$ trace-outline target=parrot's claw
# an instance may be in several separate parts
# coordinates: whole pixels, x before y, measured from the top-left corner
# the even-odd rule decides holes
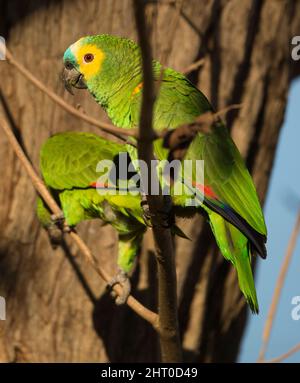
[[[109,291],[110,289],[111,291],[113,296],[116,296],[115,292],[112,290],[115,284],[120,284],[122,288],[122,294],[117,296],[115,300],[116,305],[121,305],[125,304],[130,294],[131,290],[131,286],[130,281],[127,274],[123,270],[119,270],[117,274],[112,279],[108,284]]]
[[[164,208],[163,210],[159,212],[160,216],[160,218],[161,226],[165,228],[171,228],[175,223],[175,218],[174,213],[172,207],[172,200],[170,196],[171,195],[165,195],[163,196],[164,202]]]
[[[169,228],[173,226],[175,222],[174,213],[173,215],[172,208],[172,201],[170,196],[166,195],[163,196],[164,200],[164,209],[158,212],[160,217],[156,217],[159,222],[157,225],[158,226],[165,228]],[[148,227],[153,227],[151,220],[152,216],[153,217],[155,218],[155,215],[150,212],[149,206],[145,195],[142,195],[141,207],[143,211],[143,219],[145,223]]]
[[[62,231],[56,224],[52,223],[51,224],[47,226],[47,231],[52,248],[56,250],[57,246],[61,245],[63,238],[63,233]]]
[[[154,215],[150,213],[150,211],[148,203],[146,197],[142,196],[141,206],[143,213],[142,217],[144,221],[146,226],[151,227],[152,227],[151,218]]]
[[[67,233],[71,231],[71,230],[68,224],[66,223],[65,218],[63,213],[59,213],[61,214],[52,214],[51,216],[51,220],[54,226],[55,226],[63,232],[63,233]]]
[[[51,244],[54,249],[59,245],[62,243],[63,238],[63,234],[71,231],[70,227],[69,227],[65,221],[65,219],[63,213],[59,214],[52,214],[50,218],[51,218],[51,223],[47,226],[47,230]]]
[[[58,214],[52,214],[50,218],[51,218],[52,223],[56,224],[58,225],[63,224],[63,223],[65,219],[64,215],[62,212]]]

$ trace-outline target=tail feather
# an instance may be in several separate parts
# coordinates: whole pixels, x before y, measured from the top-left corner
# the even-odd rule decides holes
[[[246,299],[252,312],[257,314],[259,310],[255,287],[251,265],[251,247],[248,238],[234,226],[223,218],[223,217],[211,210],[206,208],[208,214],[211,227],[219,247],[224,257],[232,262],[236,269],[240,288]]]
[[[219,214],[225,218],[229,222],[236,227],[248,238],[256,252],[259,255],[264,259],[267,257],[267,253],[265,245],[266,240],[266,236],[260,233],[255,230],[236,212],[227,205],[220,202],[216,200],[214,201],[205,198],[204,203],[206,205],[211,209]]]
[[[259,307],[256,292],[253,276],[250,259],[250,253],[247,249],[247,253],[239,257],[236,257],[235,261],[235,265],[237,272],[240,288],[243,293],[252,312],[252,313],[257,314],[259,313]]]

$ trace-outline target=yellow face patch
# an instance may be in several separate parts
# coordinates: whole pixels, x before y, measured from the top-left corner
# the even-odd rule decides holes
[[[95,45],[91,44],[84,45],[80,46],[80,42],[79,45],[72,48],[72,52],[76,58],[77,62],[79,66],[79,70],[84,76],[87,81],[96,74],[100,72],[105,55],[103,51]],[[86,58],[90,58],[92,54],[93,60],[86,60]]]

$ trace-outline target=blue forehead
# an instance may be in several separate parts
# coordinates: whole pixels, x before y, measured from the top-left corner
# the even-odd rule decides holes
[[[63,61],[66,62],[70,62],[75,65],[76,64],[76,60],[74,55],[71,50],[70,47],[65,51],[63,58]]]

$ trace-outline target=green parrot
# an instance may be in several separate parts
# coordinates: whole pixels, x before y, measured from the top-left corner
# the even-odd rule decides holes
[[[134,177],[137,173],[133,171],[127,172],[130,161],[129,154],[125,151],[124,146],[114,142],[109,142],[95,134],[78,132],[66,132],[57,134],[49,138],[43,145],[40,152],[40,167],[43,178],[47,187],[59,204],[64,215],[60,217],[51,214],[41,198],[37,198],[37,215],[42,225],[48,231],[50,239],[53,245],[60,244],[64,229],[68,230],[83,221],[98,218],[115,228],[118,233],[118,261],[119,271],[109,284],[121,283],[124,288],[124,294],[118,298],[117,303],[121,304],[125,302],[130,292],[130,284],[127,275],[131,270],[140,247],[144,232],[150,224],[149,219],[142,208],[142,199]],[[171,227],[172,234],[187,238],[174,221]],[[122,172],[125,163],[126,171]],[[132,182],[129,177],[133,177]]]
[[[78,132],[63,132],[50,137],[43,145],[40,152],[40,168],[45,184],[62,209],[63,217],[53,216],[41,198],[37,198],[37,215],[42,225],[48,231],[50,239],[53,245],[60,244],[64,228],[69,230],[82,221],[98,218],[115,228],[118,233],[118,262],[119,271],[109,284],[120,283],[123,287],[123,295],[117,298],[117,303],[121,304],[125,302],[130,292],[130,283],[127,275],[132,269],[136,256],[139,251],[143,235],[149,225],[149,219],[142,208],[142,199],[134,177],[137,173],[133,171],[127,172],[130,161],[129,154],[125,151],[124,146],[114,142],[110,142],[94,134]],[[187,238],[174,221],[171,228],[172,234]],[[121,162],[126,164],[126,171],[122,173],[122,166]]]
[[[107,141],[94,134],[75,132],[65,132],[50,137],[43,145],[40,152],[40,169],[46,185],[61,207],[63,212],[65,223],[71,228],[84,220],[99,218],[111,225],[116,229],[119,235],[118,248],[118,266],[123,273],[129,272],[132,267],[146,227],[141,207],[139,194],[127,194],[123,195],[110,193],[110,185],[109,172],[113,167],[120,152],[124,152],[121,145]],[[43,226],[50,231],[50,235],[55,232],[57,221],[61,217],[53,217],[42,200],[38,197],[37,206],[37,215]],[[106,181],[102,185],[102,193],[99,193],[99,184],[96,188],[100,176],[107,174]],[[116,185],[116,174],[111,183],[111,187],[122,187],[122,180]],[[105,159],[103,168],[97,171],[97,164]],[[120,279],[124,278],[121,272]],[[54,237],[54,242],[59,240]]]
[[[253,182],[244,162],[227,129],[222,122],[218,121],[211,127],[210,131],[196,133],[186,149],[181,160],[204,161],[204,182],[200,186],[194,172],[190,180],[196,189],[195,198],[201,199],[201,206],[194,209],[205,213],[222,254],[228,260],[236,267],[240,287],[252,311],[258,314],[258,304],[251,266],[251,256],[258,254],[263,258],[267,257],[265,245],[267,232],[262,211]],[[107,35],[95,35],[81,38],[67,49],[64,54],[64,80],[66,88],[71,91],[72,87],[79,88],[87,88],[96,101],[103,107],[114,124],[125,129],[136,128],[139,122],[143,84],[140,49],[137,44],[128,39]],[[206,97],[183,75],[167,67],[164,72],[154,107],[153,126],[158,132],[167,129],[172,130],[182,125],[193,123],[201,114],[212,111],[212,107]],[[164,140],[160,139],[154,142],[154,154],[159,161],[170,159],[170,149],[166,147]],[[187,203],[191,196],[184,194],[173,196],[173,204],[181,209],[183,216],[185,210],[190,212]],[[159,82],[162,68],[159,62],[153,61],[154,81]],[[137,157],[136,148],[127,144],[127,150],[134,161]],[[179,181],[185,183],[184,179]]]

